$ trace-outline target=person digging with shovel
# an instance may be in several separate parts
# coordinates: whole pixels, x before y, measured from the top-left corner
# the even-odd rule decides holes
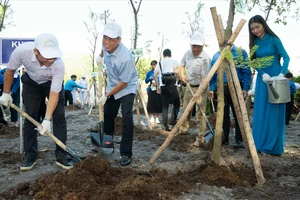
[[[185,53],[181,61],[180,67],[181,73],[181,80],[189,85],[186,89],[184,96],[184,100],[183,107],[185,109],[194,95],[192,94],[196,93],[200,85],[203,80],[207,75],[210,69],[211,57],[203,50],[205,43],[205,39],[203,33],[194,33],[190,39],[190,43],[191,49],[186,52]],[[200,144],[204,142],[204,137],[206,129],[206,122],[201,112],[201,109],[205,111],[205,107],[208,95],[208,86],[201,96],[202,98],[202,102],[196,105],[197,132],[198,133],[195,141],[192,145],[196,147],[200,147]],[[184,122],[182,126],[180,127],[179,134],[187,134],[189,127],[189,122],[191,118],[192,113],[190,113],[188,117]]]
[[[121,42],[122,30],[119,24],[112,22],[105,25],[103,32],[102,46],[103,52],[103,59],[100,54],[97,60],[104,60],[106,66],[108,78],[107,89],[107,93],[101,97],[99,101],[104,107],[104,134],[114,135],[115,120],[120,106],[121,104],[122,116],[122,137],[120,145],[120,155],[121,153],[120,165],[125,166],[131,163],[133,135],[133,118],[132,109],[138,84],[138,77],[133,56],[129,49]]]
[[[46,114],[41,127],[38,128],[26,118],[24,125],[24,148],[25,152],[24,161],[20,168],[22,170],[30,170],[35,164],[38,155],[37,136],[38,131],[42,136],[51,130],[51,120],[53,117],[53,133],[64,145],[67,140],[67,131],[64,107],[64,96],[63,83],[65,68],[64,64],[61,58],[62,53],[55,35],[44,33],[37,36],[34,42],[29,42],[19,45],[12,53],[10,57],[4,79],[4,87],[3,94],[0,98],[0,104],[7,106],[12,102],[12,98],[10,91],[14,73],[21,65],[24,65],[26,72],[22,75],[21,80],[23,84],[23,101],[28,115],[37,121],[41,102],[47,96],[49,100],[47,105]],[[60,147],[57,144],[55,153],[56,157],[56,164],[65,169],[69,169],[74,166],[68,162],[65,151]]]

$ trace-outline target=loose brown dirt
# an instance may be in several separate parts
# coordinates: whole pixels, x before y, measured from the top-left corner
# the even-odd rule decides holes
[[[36,166],[28,172],[20,172],[19,165],[22,161],[23,154],[19,153],[19,129],[0,125],[1,132],[0,137],[0,199],[47,199],[86,200],[101,199],[105,200],[116,199],[300,199],[300,193],[298,189],[300,185],[300,154],[299,147],[300,141],[299,122],[292,122],[287,128],[285,154],[279,157],[264,155],[259,155],[266,183],[262,187],[258,187],[252,161],[247,157],[245,149],[234,150],[231,145],[221,147],[221,165],[216,165],[211,162],[211,150],[204,148],[197,149],[191,145],[194,141],[196,135],[192,134],[175,136],[168,147],[161,155],[154,165],[150,165],[149,160],[164,142],[166,137],[158,132],[160,126],[154,125],[153,130],[135,123],[132,164],[126,167],[119,167],[119,146],[118,142],[122,133],[121,117],[116,118],[116,129],[114,139],[116,141],[115,152],[109,155],[104,155],[101,151],[92,146],[90,142],[89,131],[97,131],[98,126],[97,109],[93,109],[93,113],[88,116],[88,110],[74,109],[66,110],[69,137],[67,145],[78,155],[85,159],[81,162],[75,164],[73,170],[63,170],[55,166],[54,143],[47,137],[39,136],[39,155]],[[195,121],[191,120],[191,129],[196,127]],[[142,120],[146,121],[143,115]]]

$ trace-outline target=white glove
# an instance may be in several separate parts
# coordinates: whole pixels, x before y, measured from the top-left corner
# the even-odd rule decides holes
[[[267,74],[265,72],[262,76],[262,80],[266,83],[268,82],[266,81],[270,79],[270,76]]]
[[[103,106],[106,102],[108,97],[104,95],[102,95],[99,101],[99,104],[100,102]]]
[[[280,77],[284,77],[284,75],[285,74],[281,73],[277,76]]]
[[[98,67],[102,67],[104,62],[103,56],[102,58],[99,54],[96,59],[96,63]]]
[[[9,106],[8,103],[8,102],[12,102],[13,101],[12,98],[11,94],[7,93],[3,93],[1,97],[0,98],[0,104],[4,105],[5,106]]]
[[[44,136],[46,135],[45,132],[47,131],[51,132],[50,122],[51,124],[50,120],[46,119],[44,119],[41,125],[42,125],[42,127],[38,129],[39,133]]]

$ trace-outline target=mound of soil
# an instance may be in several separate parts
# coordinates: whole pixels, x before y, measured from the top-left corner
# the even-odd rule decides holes
[[[149,171],[141,171],[128,168],[111,167],[108,161],[100,157],[87,157],[84,161],[75,165],[73,169],[65,172],[59,172],[42,176],[32,184],[24,183],[19,185],[17,189],[9,191],[4,197],[16,198],[49,199],[85,199],[96,200],[100,199],[104,200],[129,199],[173,199],[190,190],[200,182],[203,184],[214,185],[221,187],[229,187],[242,186],[246,184],[254,185],[256,181],[253,170],[243,165],[226,167],[210,164],[203,165],[194,170],[188,171],[181,171],[176,174],[170,174],[166,171],[158,168],[154,168]]]

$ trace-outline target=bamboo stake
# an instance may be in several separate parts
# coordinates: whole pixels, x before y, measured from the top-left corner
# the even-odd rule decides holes
[[[142,104],[146,118],[147,119],[148,125],[150,129],[151,130],[152,130],[152,126],[150,122],[148,112],[145,104],[143,95],[141,91],[141,85],[139,82],[138,92],[137,90],[138,94],[138,95]]]
[[[217,98],[218,102],[217,105],[217,109],[216,128],[214,139],[214,143],[211,158],[211,160],[215,163],[219,165],[220,163],[221,153],[222,133],[224,131],[222,131],[224,115],[224,70],[224,66],[227,64],[225,60],[223,60],[223,61],[217,72],[218,77],[217,86]]]
[[[239,81],[236,85],[235,82],[231,79],[233,79],[232,75],[232,71],[236,71],[235,65],[233,69],[232,67],[231,70],[227,67],[225,69],[229,87],[231,97],[234,107],[234,109],[236,116],[240,129],[242,136],[245,148],[246,148],[247,156],[249,157],[250,155],[247,138],[246,138],[245,133],[244,122],[243,124],[241,109],[240,104],[244,103],[244,101],[239,103],[238,98],[237,90],[242,91],[240,86]],[[236,88],[239,87],[239,89]]]
[[[214,139],[214,143],[211,158],[212,161],[219,165],[220,164],[221,150],[222,136],[223,128],[222,130],[223,125],[224,115],[224,75],[223,77],[224,71],[224,66],[226,65],[226,61],[224,60],[219,68],[217,72],[218,76],[217,99],[218,102],[217,107],[218,109],[216,123],[216,129]],[[216,7],[212,7],[211,10],[215,31],[220,49],[222,49],[221,46],[224,40],[224,29],[220,15],[217,15]]]
[[[219,57],[214,65],[209,72],[207,76],[207,77],[204,78],[203,82],[199,87],[196,93],[195,94],[195,98],[192,98],[192,99],[187,106],[182,116],[176,124],[172,129],[168,135],[168,136],[165,141],[152,157],[149,162],[151,164],[155,163],[158,158],[160,155],[167,147],[173,138],[175,134],[186,119],[189,113],[192,109],[196,101],[204,91],[208,85],[210,80],[217,70],[224,59],[224,54],[222,51]],[[239,23],[229,40],[228,42],[233,43],[236,38],[241,30],[243,26],[246,22],[246,20],[242,19]],[[228,46],[224,49],[229,49],[232,48]]]
[[[236,114],[241,116],[242,120],[240,120],[241,122],[240,128],[243,129],[245,134],[241,136],[246,135],[245,140],[248,145],[252,158],[256,175],[257,181],[259,186],[262,186],[265,181],[265,179],[263,175],[260,163],[260,161],[258,158],[256,148],[255,148],[250,126],[249,121],[248,115],[246,111],[244,100],[241,89],[240,84],[235,84],[236,94],[231,93],[232,99],[238,100],[236,101],[235,102]],[[233,61],[230,62],[231,75],[230,77],[230,73],[227,73],[227,80],[231,81],[231,87],[233,87],[232,79],[234,83],[239,83],[239,80],[237,75],[235,66]],[[213,18],[217,16],[215,7],[211,8],[212,12]],[[221,44],[220,41],[223,40],[222,35],[217,35],[218,37],[219,44]],[[219,18],[219,24],[217,25],[215,24],[217,27],[222,26],[221,23],[220,16]],[[228,42],[230,44],[234,44],[229,41]],[[240,105],[240,110],[239,108],[238,101]],[[225,68],[228,69],[228,67]]]
[[[266,181],[263,175],[262,169],[260,163],[255,146],[252,134],[252,131],[249,122],[248,115],[246,111],[247,110],[246,107],[245,103],[240,103],[241,109],[242,118],[245,130],[245,135],[248,142],[250,152],[251,156],[253,162],[257,180],[258,182],[258,186],[260,186],[261,187],[265,182]],[[238,87],[236,87],[237,93],[238,98],[239,102],[244,102],[244,100],[240,86],[238,84]],[[234,83],[239,81],[236,71],[237,70],[232,70],[232,75]],[[234,63],[232,60],[230,63],[230,67],[233,68],[235,68]]]

